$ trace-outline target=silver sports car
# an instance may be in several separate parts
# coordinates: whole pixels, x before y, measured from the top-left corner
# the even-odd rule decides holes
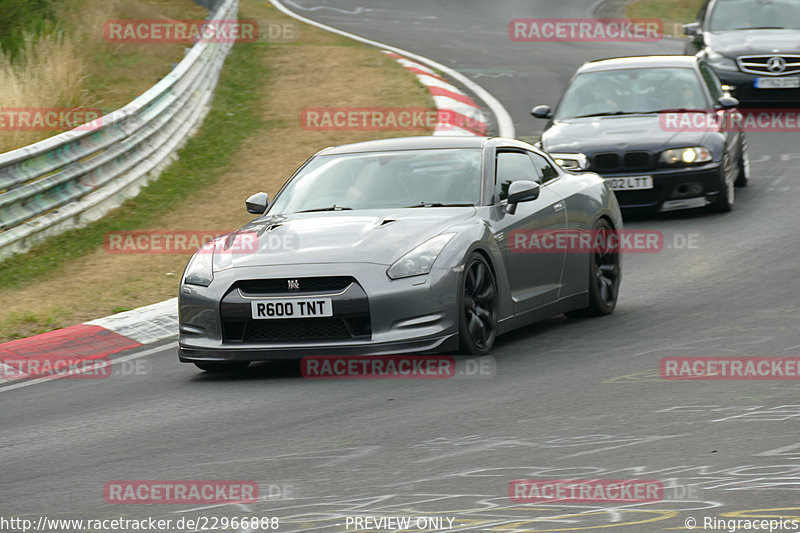
[[[560,232],[620,232],[623,223],[615,196],[601,176],[591,173],[574,173],[561,169],[547,154],[521,141],[503,138],[433,136],[380,140],[324,149],[305,162],[270,203],[265,192],[247,199],[247,211],[259,216],[239,231],[209,242],[191,258],[182,277],[179,298],[180,325],[179,358],[208,371],[246,366],[248,362],[308,355],[376,355],[447,352],[475,355],[489,353],[498,334],[555,315],[603,315],[614,311],[621,277],[620,249],[612,245],[592,246],[581,253],[564,246],[554,246],[552,237]]]

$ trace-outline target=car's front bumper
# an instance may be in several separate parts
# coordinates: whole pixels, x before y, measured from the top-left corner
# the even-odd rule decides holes
[[[714,69],[722,83],[732,88],[731,94],[743,103],[752,104],[760,104],[789,103],[796,104],[800,103],[800,88],[788,89],[759,89],[755,87],[755,81],[757,77],[770,77],[768,76],[759,76],[752,74],[739,71],[733,71]],[[800,74],[795,74],[784,77],[798,77]]]
[[[214,280],[209,287],[182,285],[179,297],[180,332],[179,339],[179,357],[182,362],[253,361],[330,354],[355,355],[380,355],[450,351],[457,348],[458,322],[456,311],[460,269],[434,269],[427,275],[392,281],[386,274],[387,266],[367,263],[337,264],[328,263],[234,268],[215,273]],[[331,299],[334,316],[326,320],[310,318],[280,319],[252,319],[250,309],[251,300],[274,298],[308,298],[312,296]],[[256,295],[242,292],[233,285],[243,280],[330,278],[352,276],[355,281],[342,290],[327,291],[268,293]],[[256,337],[249,332],[265,332],[267,336]]]
[[[702,207],[716,202],[720,192],[720,163],[709,163],[693,167],[649,170],[637,172],[601,173],[604,178],[632,177],[649,176],[653,177],[653,188],[640,190],[614,190],[620,206],[623,210],[664,211]]]

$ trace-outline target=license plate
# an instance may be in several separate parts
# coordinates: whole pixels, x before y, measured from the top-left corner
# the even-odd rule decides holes
[[[650,176],[639,176],[635,177],[624,177],[606,178],[606,180],[611,186],[612,190],[640,190],[653,189],[653,178]]]
[[[755,79],[755,88],[760,89],[775,89],[796,88],[800,88],[800,77],[774,78],[768,78],[760,77]]]
[[[308,318],[323,317],[333,317],[332,302],[330,298],[312,298],[310,299],[274,299],[251,301],[252,319]]]

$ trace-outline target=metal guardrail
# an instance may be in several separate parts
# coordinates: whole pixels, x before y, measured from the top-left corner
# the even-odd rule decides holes
[[[0,155],[0,259],[25,251],[46,238],[92,222],[133,196],[177,157],[176,152],[199,127],[206,115],[225,59],[233,42],[197,42],[172,71],[149,90],[124,107],[100,118],[96,127],[75,129]],[[237,18],[239,0],[225,0],[208,19],[229,20]]]

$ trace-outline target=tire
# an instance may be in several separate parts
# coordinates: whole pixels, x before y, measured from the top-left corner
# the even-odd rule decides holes
[[[212,373],[235,372],[242,371],[248,367],[250,363],[247,361],[242,362],[239,361],[235,362],[222,362],[194,363],[198,368],[207,372]]]
[[[738,173],[737,178],[734,184],[737,187],[744,187],[747,185],[750,175],[750,162],[747,147],[747,140],[743,133],[742,135],[741,142],[741,146],[738,164]]]
[[[596,246],[591,255],[589,271],[589,302],[587,307],[564,313],[571,318],[601,316],[613,313],[617,304],[621,275],[619,240],[612,241],[613,248],[607,246],[609,240],[605,237],[602,246]],[[601,235],[616,234],[616,231],[607,220],[601,219],[595,225],[594,231]]]
[[[459,288],[458,306],[459,324],[459,353],[473,355],[486,355],[491,351],[497,334],[497,304],[498,300],[496,279],[487,261],[481,254],[473,252],[466,262]]]
[[[713,206],[713,210],[717,212],[731,212],[735,201],[735,181],[733,178],[734,173],[733,164],[727,150],[723,157],[723,163],[720,172],[720,180],[719,184],[720,190],[717,201]]]

